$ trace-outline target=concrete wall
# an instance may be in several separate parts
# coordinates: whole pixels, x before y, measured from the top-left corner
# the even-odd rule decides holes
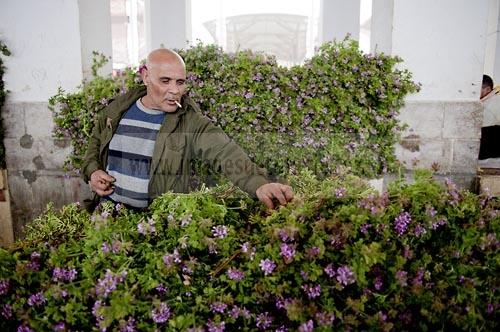
[[[343,0],[322,0],[321,5],[322,18],[320,20],[320,34],[321,34],[320,38],[323,42],[335,40],[343,40],[347,34],[350,34],[353,39],[359,40],[360,26],[360,0],[351,0],[347,1]]]
[[[148,52],[157,48],[163,47],[170,48],[185,48],[187,44],[187,40],[190,35],[187,22],[189,22],[189,11],[187,7],[190,2],[182,0],[145,0],[145,8],[146,34],[146,43]]]
[[[409,69],[413,74],[414,80],[422,84],[421,92],[407,97],[407,104],[399,118],[410,127],[403,133],[401,144],[396,147],[396,156],[410,170],[421,167],[427,168],[434,167],[441,174],[452,177],[464,186],[468,187],[472,184],[476,171],[482,120],[482,105],[478,102],[484,65],[489,1],[445,0],[399,1],[387,0],[374,0],[373,5],[372,32],[371,47],[379,51],[399,56],[405,60],[401,67]]]
[[[48,99],[57,92],[59,85],[67,91],[75,90],[82,80],[82,67],[78,0],[19,1],[15,0],[2,0],[0,7],[0,36],[12,52],[12,56],[5,58],[6,73],[4,77],[8,94],[2,115],[4,121],[6,154],[15,234],[19,235],[23,225],[42,212],[48,202],[53,201],[57,207],[79,199],[87,190],[79,178],[66,178],[61,170],[63,161],[70,150],[68,142],[53,140],[52,135],[52,116],[48,108]]]
[[[493,80],[495,85],[500,84],[500,0],[489,0],[489,11],[487,32],[486,49],[485,62],[484,69],[484,73],[490,75]]]

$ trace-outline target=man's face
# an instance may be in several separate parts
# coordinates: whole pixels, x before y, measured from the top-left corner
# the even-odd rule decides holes
[[[176,111],[178,107],[176,101],[180,103],[180,99],[186,90],[186,74],[184,66],[179,61],[173,60],[172,61],[157,63],[153,64],[143,72],[143,80],[147,87],[147,95],[148,107],[164,111],[164,112],[171,113]]]

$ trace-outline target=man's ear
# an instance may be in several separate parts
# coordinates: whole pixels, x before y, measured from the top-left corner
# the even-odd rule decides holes
[[[149,83],[149,75],[147,67],[144,66],[140,72],[143,83],[147,86]]]

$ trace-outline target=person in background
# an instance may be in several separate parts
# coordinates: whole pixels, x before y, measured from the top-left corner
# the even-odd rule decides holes
[[[145,68],[141,73],[144,85],[114,99],[105,109],[100,112],[92,133],[82,167],[83,177],[95,194],[92,204],[86,204],[90,211],[101,200],[109,200],[136,209],[145,209],[153,199],[168,191],[183,193],[188,192],[191,173],[191,161],[196,158],[207,162],[214,170],[222,172],[236,185],[261,201],[269,208],[274,208],[276,204],[283,205],[293,199],[293,191],[290,186],[270,181],[266,175],[266,171],[256,166],[248,157],[241,148],[207,118],[202,116],[198,106],[186,94],[186,71],[183,59],[174,51],[167,49],[156,49],[148,55]]]
[[[491,77],[487,75],[483,75],[481,91],[480,98],[481,101],[489,94],[493,91],[493,87],[494,87],[493,81]]]
[[[480,99],[484,109],[483,116],[483,121],[481,131],[480,149],[478,158],[482,167],[498,167],[498,158],[500,158],[500,87],[493,88],[494,85],[491,77],[487,75],[483,75],[482,85]]]

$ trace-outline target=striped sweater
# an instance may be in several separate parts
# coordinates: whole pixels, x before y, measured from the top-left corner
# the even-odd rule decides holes
[[[150,167],[156,139],[159,130],[166,116],[166,112],[146,108],[139,99],[125,113],[121,119],[109,145],[108,163],[106,169],[107,173],[116,178],[114,192],[107,197],[116,202],[124,203],[137,208],[142,208],[147,207],[149,202],[148,189],[150,178]]]

